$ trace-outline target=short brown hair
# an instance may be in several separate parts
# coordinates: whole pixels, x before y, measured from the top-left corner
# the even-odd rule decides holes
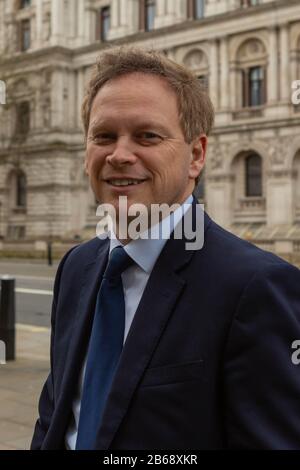
[[[162,53],[151,49],[147,49],[131,46],[120,46],[105,49],[100,55],[94,68],[85,95],[82,106],[82,119],[86,138],[87,136],[91,110],[93,101],[99,90],[107,82],[122,75],[138,72],[157,75],[164,78],[169,84],[176,94],[177,100],[180,125],[186,142],[190,143],[201,134],[209,135],[214,121],[214,109],[208,94],[199,79],[190,71],[185,67],[176,63],[168,58]]]

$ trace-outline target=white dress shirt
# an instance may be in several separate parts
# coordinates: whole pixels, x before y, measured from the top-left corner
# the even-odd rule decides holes
[[[124,248],[128,255],[134,260],[134,264],[125,270],[122,274],[122,280],[124,292],[125,310],[125,319],[124,344],[136,311],[153,268],[166,242],[174,228],[180,221],[187,210],[193,199],[191,194],[184,202],[182,206],[176,209],[173,213],[151,228],[151,238],[138,238],[129,242]],[[83,388],[84,376],[87,358],[86,357],[81,371],[77,391],[72,404],[73,417],[65,435],[65,444],[67,449],[74,450],[76,445],[77,433],[79,420],[81,399]],[[123,244],[115,237],[111,237],[109,253],[117,246]]]

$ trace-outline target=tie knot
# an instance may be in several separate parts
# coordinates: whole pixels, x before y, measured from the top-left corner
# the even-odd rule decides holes
[[[110,279],[115,278],[121,275],[133,262],[132,258],[127,254],[123,247],[119,246],[111,251],[109,258],[108,264],[105,271],[104,276],[106,279]]]

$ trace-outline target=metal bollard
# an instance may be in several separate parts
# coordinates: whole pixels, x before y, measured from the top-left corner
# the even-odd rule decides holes
[[[15,360],[15,278],[9,275],[5,275],[1,277],[1,289],[0,312],[0,339],[5,343],[6,349],[6,360]]]
[[[53,242],[49,241],[47,243],[47,253],[48,265],[51,266],[52,264],[52,243]]]

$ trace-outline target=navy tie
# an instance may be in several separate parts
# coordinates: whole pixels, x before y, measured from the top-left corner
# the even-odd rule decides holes
[[[112,250],[97,297],[96,307],[88,351],[86,368],[83,388],[76,446],[76,450],[87,449],[94,449],[96,436],[100,425],[103,412],[106,401],[123,346],[125,321],[125,306],[121,274],[133,261],[127,254],[122,246],[118,246]]]

